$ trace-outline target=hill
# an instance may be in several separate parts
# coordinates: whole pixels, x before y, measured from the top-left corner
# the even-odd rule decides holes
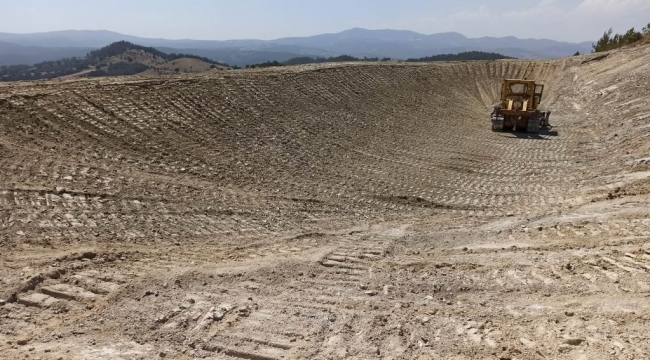
[[[216,68],[223,69],[228,68],[228,65],[219,63],[206,58],[194,55],[174,53],[168,54],[151,47],[147,47],[124,41],[119,41],[97,50],[91,51],[84,57],[75,57],[43,62],[32,65],[20,65],[0,66],[0,81],[10,81],[48,79],[66,76],[85,76],[89,77],[130,75],[139,74],[151,70],[148,74],[161,74],[175,72],[188,72],[203,71]],[[176,62],[180,65],[172,67]]]
[[[519,39],[515,37],[493,37],[469,38],[461,34],[452,32],[427,35],[411,31],[395,30],[370,30],[357,28],[331,34],[323,34],[306,37],[294,37],[271,40],[175,40],[143,38],[106,31],[64,31],[44,33],[24,34],[0,33],[0,41],[23,46],[35,47],[42,50],[60,48],[74,49],[74,47],[99,48],[115,42],[123,40],[154,48],[166,52],[181,52],[209,58],[213,60],[240,66],[276,60],[282,62],[298,57],[329,57],[347,54],[358,58],[369,57],[401,59],[418,58],[434,55],[472,51],[494,52],[517,58],[555,58],[569,56],[576,52],[587,53],[591,51],[592,42],[571,43],[544,39]],[[19,63],[34,63],[40,61],[27,61],[23,58]],[[63,57],[80,56],[70,54]]]

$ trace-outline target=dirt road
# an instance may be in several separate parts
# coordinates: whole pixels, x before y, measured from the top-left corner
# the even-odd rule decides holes
[[[506,61],[423,64],[337,64],[250,71],[215,72],[166,78],[131,78],[29,82],[0,85],[0,356],[9,359],[340,359],[650,359],[650,46],[616,51],[601,59],[591,55],[551,61]],[[553,129],[539,135],[491,133],[488,118],[503,78],[541,79],[546,85],[545,108],[552,111]]]

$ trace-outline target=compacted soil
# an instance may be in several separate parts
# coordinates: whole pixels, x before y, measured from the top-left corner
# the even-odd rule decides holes
[[[0,358],[13,359],[547,359],[650,359],[650,45],[608,53],[548,61],[505,61],[421,64],[336,64],[247,71],[220,71],[164,78],[141,77],[0,84]],[[504,78],[525,78],[545,83],[544,109],[552,111],[552,128],[536,134],[490,132],[489,116]]]

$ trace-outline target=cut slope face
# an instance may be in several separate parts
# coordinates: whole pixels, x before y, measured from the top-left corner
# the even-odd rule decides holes
[[[3,173],[16,188],[7,188],[6,201],[19,207],[35,202],[47,210],[18,231],[43,232],[82,234],[88,229],[103,236],[102,228],[120,229],[116,235],[167,236],[173,233],[194,233],[195,216],[207,216],[224,225],[237,212],[256,230],[274,232],[325,221],[400,217],[447,210],[492,212],[533,211],[534,205],[560,201],[576,177],[569,137],[578,135],[562,122],[562,111],[555,118],[559,135],[525,139],[490,132],[487,118],[502,77],[542,78],[551,90],[545,102],[550,109],[559,108],[557,92],[566,65],[560,62],[496,62],[419,66],[337,66],[301,71],[245,73],[221,77],[179,79],[171,81],[77,82],[39,86],[3,87],[5,92],[15,92],[3,101],[1,120],[8,169],[22,169]],[[65,212],[73,217],[62,222],[77,224],[64,230],[53,224],[48,203],[71,204]],[[77,219],[86,206],[99,210],[115,215],[102,219]],[[168,213],[174,214],[161,228],[148,228],[146,219]],[[234,231],[243,225],[235,222],[225,226],[224,231]]]
[[[0,346],[17,358],[33,351],[89,359],[105,356],[233,359],[328,358],[576,358],[637,357],[648,353],[650,258],[648,208],[650,81],[650,46],[613,52],[604,58],[590,56],[552,61],[508,61],[409,65],[341,64],[180,76],[165,80],[127,78],[0,84],[0,257],[1,261],[0,316],[10,320],[0,330],[12,342]],[[552,112],[552,130],[537,135],[490,132],[489,115],[504,78],[525,78],[543,81],[547,90],[542,106]],[[43,329],[61,334],[55,345]]]

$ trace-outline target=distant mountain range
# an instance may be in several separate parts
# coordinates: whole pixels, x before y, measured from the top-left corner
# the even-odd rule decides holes
[[[172,40],[136,37],[109,31],[64,31],[24,34],[0,33],[0,65],[27,64],[75,56],[83,56],[89,51],[123,40],[145,46],[155,47],[164,52],[180,52],[209,58],[218,61],[240,66],[274,60],[283,61],[302,56],[323,57],[342,55],[351,55],[357,57],[388,57],[396,59],[418,58],[428,56],[469,51],[479,51],[494,52],[517,58],[555,58],[573,55],[577,51],[584,53],[591,52],[592,42],[572,43],[543,39],[519,39],[515,37],[497,38],[493,37],[469,38],[455,32],[426,35],[411,31],[397,30],[369,30],[357,28],[333,34],[325,34],[307,37],[296,37],[273,40]]]

